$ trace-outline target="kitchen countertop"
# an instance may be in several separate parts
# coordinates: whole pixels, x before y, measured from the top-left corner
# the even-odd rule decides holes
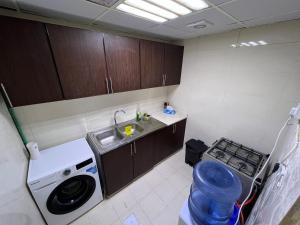
[[[132,137],[127,137],[115,144],[110,145],[107,147],[103,147],[99,142],[96,137],[97,134],[101,133],[115,129],[114,126],[112,126],[92,132],[88,133],[87,138],[88,142],[93,145],[94,148],[98,150],[101,156],[102,155],[120,147],[136,140],[164,127],[169,126],[182,120],[187,118],[186,114],[177,113],[174,115],[170,115],[166,114],[161,111],[158,111],[151,114],[151,119],[148,121],[140,121],[138,122],[134,119],[119,124],[119,127],[121,127],[124,125],[131,123],[135,123],[142,127],[144,130],[140,133]]]
[[[178,112],[174,115],[172,115],[166,114],[161,111],[158,111],[151,114],[152,118],[156,118],[155,119],[160,121],[168,126],[178,122],[182,120],[187,118],[187,114],[185,114]]]

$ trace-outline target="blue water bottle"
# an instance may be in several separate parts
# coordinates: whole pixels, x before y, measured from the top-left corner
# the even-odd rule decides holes
[[[194,225],[228,225],[233,214],[235,204],[242,192],[242,186],[239,177],[230,169],[224,164],[214,161],[205,160],[196,165],[193,172],[193,181],[188,202],[189,209]]]

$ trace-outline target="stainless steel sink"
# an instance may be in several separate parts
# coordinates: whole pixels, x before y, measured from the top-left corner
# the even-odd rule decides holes
[[[88,142],[94,147],[91,148],[97,149],[101,155],[106,153],[123,145],[134,141],[138,138],[152,132],[165,126],[163,123],[152,118],[151,120],[146,122],[142,121],[140,122],[136,122],[135,119],[124,122],[120,124],[115,123],[115,126],[108,127],[100,130],[88,133],[87,138]],[[132,135],[128,136],[125,133],[125,129],[128,125],[132,127]]]
[[[119,127],[118,129],[122,135],[126,138],[127,137],[134,137],[140,134],[144,131],[144,128],[136,123],[129,123],[125,124]],[[132,135],[128,136],[126,135],[125,130],[125,129],[127,126],[131,126],[132,128]]]
[[[124,137],[121,133],[114,129],[109,129],[111,130],[100,131],[96,133],[95,132],[95,137],[98,142],[104,148],[106,148],[113,145],[118,145],[124,138]]]

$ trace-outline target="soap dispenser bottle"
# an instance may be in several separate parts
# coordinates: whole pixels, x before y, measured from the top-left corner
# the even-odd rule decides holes
[[[136,120],[137,122],[141,121],[142,117],[142,114],[140,110],[140,105],[138,104],[136,112]]]

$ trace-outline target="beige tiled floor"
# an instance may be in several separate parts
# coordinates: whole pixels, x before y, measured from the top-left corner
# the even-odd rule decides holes
[[[71,224],[74,225],[122,225],[124,220],[130,215],[132,214],[137,218],[139,225],[176,225],[178,222],[179,212],[183,204],[189,193],[189,188],[192,182],[192,168],[184,163],[184,151],[182,150],[161,163],[152,170],[109,199],[105,200],[93,209]]]

